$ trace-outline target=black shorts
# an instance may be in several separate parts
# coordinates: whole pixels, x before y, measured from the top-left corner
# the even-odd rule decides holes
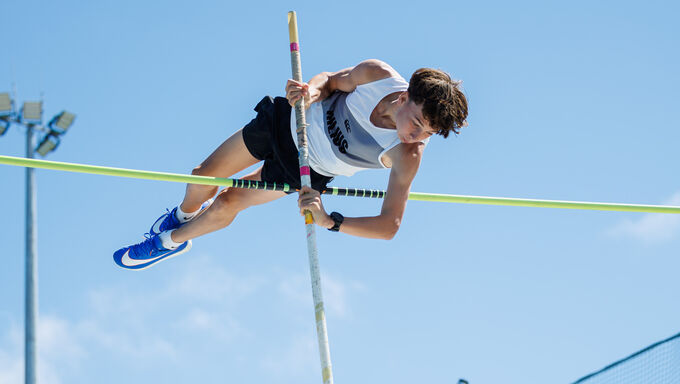
[[[261,174],[261,180],[268,182],[286,183],[297,190],[301,187],[299,161],[297,148],[292,138],[290,122],[292,109],[286,98],[265,96],[254,109],[257,113],[256,117],[244,127],[242,131],[245,144],[252,156],[264,162]],[[321,175],[310,168],[311,184],[313,189],[320,191],[325,190],[327,184],[334,178]]]

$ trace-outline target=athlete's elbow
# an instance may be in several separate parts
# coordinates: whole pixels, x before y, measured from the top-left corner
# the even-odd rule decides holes
[[[401,219],[399,218],[391,218],[385,227],[381,238],[385,240],[389,240],[393,239],[396,235],[399,229],[401,223]]]
[[[385,232],[380,238],[380,239],[385,240],[391,240],[395,237],[396,233],[396,231],[391,231],[389,232]]]

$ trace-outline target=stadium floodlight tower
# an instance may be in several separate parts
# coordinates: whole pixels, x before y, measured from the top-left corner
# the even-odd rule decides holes
[[[43,158],[50,152],[56,149],[60,142],[60,136],[66,133],[75,120],[75,115],[67,111],[63,111],[54,117],[48,124],[47,131],[36,150]]]
[[[25,304],[25,384],[36,384],[37,378],[37,357],[36,328],[38,307],[37,300],[37,229],[36,222],[37,218],[35,176],[33,168],[26,168],[26,255]],[[43,101],[33,102],[25,102],[17,115],[14,109],[14,102],[8,93],[0,93],[0,136],[6,133],[12,123],[26,127],[26,158],[33,158],[36,151],[43,157],[56,148],[60,142],[59,137],[65,133],[73,123],[75,118],[74,114],[64,111],[52,118],[46,127],[42,126],[43,116]],[[39,145],[35,146],[34,134],[36,130],[44,134]]]
[[[8,93],[0,93],[0,136],[4,135],[8,129],[12,119],[14,113],[13,108],[13,104],[11,99]]]
[[[35,188],[35,176],[33,168],[26,168],[26,250],[25,305],[25,384],[35,384],[37,380],[37,346],[36,339],[37,331],[36,327],[38,310],[37,295],[37,284],[38,280],[37,271],[37,196]],[[39,102],[25,102],[21,110],[19,123],[26,126],[27,130],[26,145],[26,158],[34,158],[34,131],[42,122],[42,101]]]

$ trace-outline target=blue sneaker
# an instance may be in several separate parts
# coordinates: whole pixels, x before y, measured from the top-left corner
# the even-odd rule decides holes
[[[148,236],[146,240],[138,244],[123,248],[115,252],[113,257],[116,264],[123,268],[137,270],[145,269],[163,260],[177,256],[191,249],[192,244],[190,239],[183,243],[177,248],[173,250],[164,248],[161,243],[159,236],[156,235],[152,236]]]
[[[172,211],[168,211],[166,208],[166,212],[158,218],[152,226],[149,232],[150,236],[156,236],[162,232],[178,228],[183,224],[177,219],[176,215],[177,207],[175,207]]]
[[[166,209],[166,213],[160,216],[152,226],[149,232],[152,236],[157,235],[162,232],[178,228],[183,224],[178,220],[176,215],[177,207],[175,207],[171,212]],[[206,209],[213,203],[214,199],[212,198],[202,204],[200,211],[202,211]]]

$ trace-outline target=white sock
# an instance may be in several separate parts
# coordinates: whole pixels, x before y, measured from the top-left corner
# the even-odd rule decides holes
[[[200,208],[194,212],[192,212],[188,213],[183,211],[180,206],[177,206],[176,215],[175,213],[176,218],[181,222],[179,223],[184,223],[189,221],[193,219],[200,211],[201,210]]]
[[[177,243],[173,241],[171,235],[173,231],[174,233],[174,228],[173,230],[165,231],[160,233],[159,236],[160,239],[163,247],[167,249],[175,249],[181,245],[183,243]]]

